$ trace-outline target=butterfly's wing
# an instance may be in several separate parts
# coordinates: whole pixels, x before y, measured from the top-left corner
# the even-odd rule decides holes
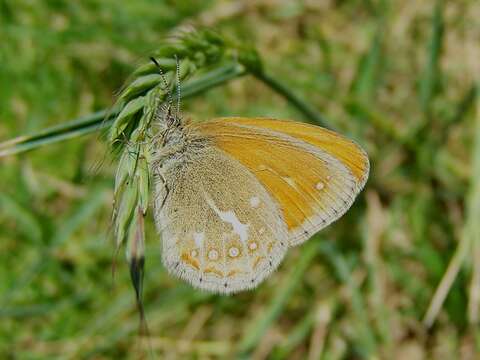
[[[281,211],[277,203],[251,172],[240,163],[205,139],[200,137],[180,155],[163,164],[161,168],[155,170],[156,178],[155,219],[162,238],[162,256],[164,264],[169,271],[199,288],[220,293],[232,293],[254,287],[272,272],[278,265],[282,259],[288,246],[288,231]]]
[[[288,246],[303,242],[316,232],[341,216],[350,206],[367,179],[369,166],[367,157],[361,148],[352,142],[328,130],[299,123],[267,119],[225,118],[188,126],[185,130],[190,145],[163,165],[157,172],[156,198],[155,202],[157,226],[162,234],[163,260],[168,270],[197,287],[216,292],[231,293],[254,287],[272,272],[281,261]]]
[[[343,215],[352,204],[356,196],[362,189],[367,179],[369,170],[369,161],[364,151],[355,143],[329,130],[316,126],[290,121],[261,118],[221,118],[191,126],[194,130],[223,152],[244,166],[259,182],[280,208],[288,230],[288,245],[296,245],[308,239],[314,234]]]

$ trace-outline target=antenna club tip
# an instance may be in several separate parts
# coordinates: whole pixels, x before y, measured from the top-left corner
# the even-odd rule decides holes
[[[150,60],[158,67],[160,68],[160,66],[157,61],[153,56],[150,56]]]

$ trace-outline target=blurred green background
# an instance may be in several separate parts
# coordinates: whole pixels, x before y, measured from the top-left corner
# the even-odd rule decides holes
[[[20,155],[0,158],[0,358],[38,359],[61,358],[148,358],[150,351],[159,358],[346,359],[475,359],[480,352],[479,314],[480,294],[480,225],[476,218],[480,210],[480,113],[476,84],[480,76],[480,2],[473,0],[441,1],[344,0],[174,1],[52,0],[46,1],[0,0],[0,142],[112,106],[119,89],[132,71],[173,29],[190,24],[216,28],[222,35],[257,46],[269,72],[315,106],[331,126],[360,143],[370,155],[372,170],[366,188],[347,215],[301,247],[292,249],[278,271],[254,291],[226,297],[202,293],[167,275],[160,262],[160,240],[149,217],[147,229],[145,308],[151,335],[148,343],[138,336],[138,314],[126,264],[120,255],[114,280],[111,271],[114,244],[109,240],[113,179],[116,164],[100,134],[73,139]],[[266,86],[251,77],[245,77],[183,102],[184,113],[198,119],[234,115],[303,119],[300,113]],[[428,307],[452,258],[453,263],[440,291],[447,295],[443,306],[439,295],[425,320]]]

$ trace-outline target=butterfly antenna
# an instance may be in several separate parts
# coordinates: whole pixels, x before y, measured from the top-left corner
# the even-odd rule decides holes
[[[158,69],[160,76],[161,74],[162,81],[166,89],[167,87],[168,89],[168,83],[166,79],[165,75],[162,69],[157,61],[154,57],[150,57],[150,60],[155,64]]]
[[[180,63],[178,59],[177,55],[175,55],[176,65],[176,81],[177,99],[176,118],[179,119],[180,113],[181,92],[180,77]]]
[[[150,57],[150,59],[157,67],[161,76],[163,84],[164,84],[164,89],[169,89],[168,92],[167,103],[168,104],[166,110],[164,111],[170,114],[170,113],[173,101],[172,93],[172,89],[170,89],[164,73],[160,66],[154,57]]]

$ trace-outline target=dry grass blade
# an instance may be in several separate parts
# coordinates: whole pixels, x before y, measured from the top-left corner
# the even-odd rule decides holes
[[[471,254],[472,258],[473,270],[469,292],[468,315],[469,321],[473,326],[479,323],[480,299],[480,229],[478,221],[475,221],[473,218],[478,216],[480,212],[480,98],[477,97],[475,113],[475,132],[473,156],[473,173],[470,198],[469,211],[469,217],[471,217],[471,224],[469,228],[472,245],[472,249]]]
[[[478,310],[480,299],[480,277],[478,265],[480,258],[479,243],[480,245],[480,232],[476,218],[480,212],[480,118],[477,104],[474,138],[474,144],[472,152],[472,167],[474,176],[471,177],[470,190],[467,199],[466,219],[459,244],[440,283],[437,288],[424,317],[423,322],[428,328],[432,326],[449,292],[451,287],[467,257],[472,255],[473,272],[472,281],[470,289],[470,299],[468,307],[469,320],[472,324],[478,322]]]

